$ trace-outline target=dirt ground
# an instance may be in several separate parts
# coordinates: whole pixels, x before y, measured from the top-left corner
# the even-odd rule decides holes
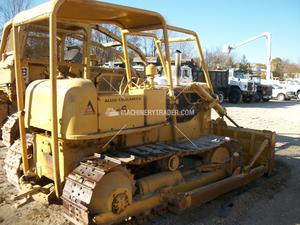
[[[271,177],[267,177],[261,178],[253,183],[237,191],[232,192],[202,206],[187,211],[181,215],[167,214],[161,217],[155,219],[155,222],[149,221],[148,224],[162,225],[177,225],[181,224],[198,225],[293,225],[300,224],[300,111],[300,101],[290,101],[284,102],[273,101],[266,103],[241,104],[237,105],[225,104],[229,113],[241,126],[259,129],[269,129],[278,132],[276,151],[276,167],[274,173]],[[44,206],[36,202],[32,202],[18,209],[14,208],[14,203],[11,199],[12,194],[16,191],[14,187],[8,184],[6,181],[4,172],[2,168],[5,149],[3,146],[0,150],[0,225],[39,225],[43,224],[60,225],[67,224],[62,216],[61,205]]]

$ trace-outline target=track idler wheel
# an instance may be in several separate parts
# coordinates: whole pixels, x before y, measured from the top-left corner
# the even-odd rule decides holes
[[[205,161],[208,165],[207,166],[203,166],[203,171],[211,171],[222,165],[227,165],[227,170],[228,174],[239,174],[241,170],[242,166],[242,160],[241,155],[239,151],[239,148],[235,149],[236,146],[228,146],[224,147],[225,146],[217,148],[208,155]]]
[[[115,214],[119,214],[125,211],[125,210],[132,202],[133,195],[135,191],[135,186],[133,177],[126,168],[119,167],[121,168],[116,168],[103,176],[103,178],[96,184],[89,208],[91,211],[104,213],[107,212],[112,212]]]

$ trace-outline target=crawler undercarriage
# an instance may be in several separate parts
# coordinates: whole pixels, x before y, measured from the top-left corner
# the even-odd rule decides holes
[[[272,162],[267,160],[264,166],[254,166],[261,150],[271,146],[266,141],[260,146],[248,164],[244,164],[246,160],[242,148],[237,139],[221,136],[210,135],[178,144],[167,144],[161,143],[144,145],[122,150],[115,150],[100,154],[96,153],[82,161],[67,177],[62,196],[64,213],[67,219],[74,224],[114,224],[130,220],[138,220],[151,213],[156,209],[161,211],[166,210],[177,213],[185,209],[202,204],[213,199],[222,194],[245,185],[255,179],[269,172],[268,168]],[[34,199],[50,201],[51,190],[53,194],[53,185],[42,187],[43,180],[38,181],[34,178],[34,183],[29,189],[28,184],[33,184],[31,179],[24,180],[22,168],[22,159],[20,151],[20,141],[18,140],[10,147],[5,160],[5,169],[9,181],[23,191],[21,197],[26,196],[32,192]],[[27,135],[28,155],[32,155],[32,147],[33,139],[31,135]],[[274,138],[272,133],[265,133],[265,137]],[[250,131],[244,130],[245,134]],[[233,136],[238,134],[233,132]]]
[[[170,207],[179,210],[189,206],[183,194],[209,183],[224,178],[233,174],[235,170],[241,170],[242,163],[238,144],[232,140],[227,140],[222,137],[213,136],[209,136],[195,140],[191,143],[173,144],[155,144],[142,146],[133,148],[123,151],[115,151],[107,155],[100,155],[83,162],[68,176],[62,198],[64,202],[64,212],[67,218],[75,224],[88,224],[91,220],[98,224],[107,224],[121,222],[129,218],[129,216],[138,216],[142,213],[146,213],[159,206]],[[98,211],[104,212],[97,216]],[[109,182],[111,187],[106,187]],[[95,199],[102,199],[101,201]]]

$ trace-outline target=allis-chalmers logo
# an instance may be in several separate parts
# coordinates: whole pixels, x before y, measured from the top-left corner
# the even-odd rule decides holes
[[[92,115],[96,113],[91,101],[89,101],[86,108],[85,109],[84,115]]]

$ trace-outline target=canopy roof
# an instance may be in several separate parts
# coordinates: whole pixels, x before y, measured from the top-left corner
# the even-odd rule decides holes
[[[50,1],[29,10],[24,11],[16,15],[12,22],[17,25],[33,22],[50,17],[51,13],[55,11],[54,9],[57,8],[56,16],[58,20],[64,20],[97,23],[110,23],[115,24],[125,29],[131,29],[156,26],[160,27],[165,24],[165,20],[159,13],[113,4],[91,0],[50,0]]]

